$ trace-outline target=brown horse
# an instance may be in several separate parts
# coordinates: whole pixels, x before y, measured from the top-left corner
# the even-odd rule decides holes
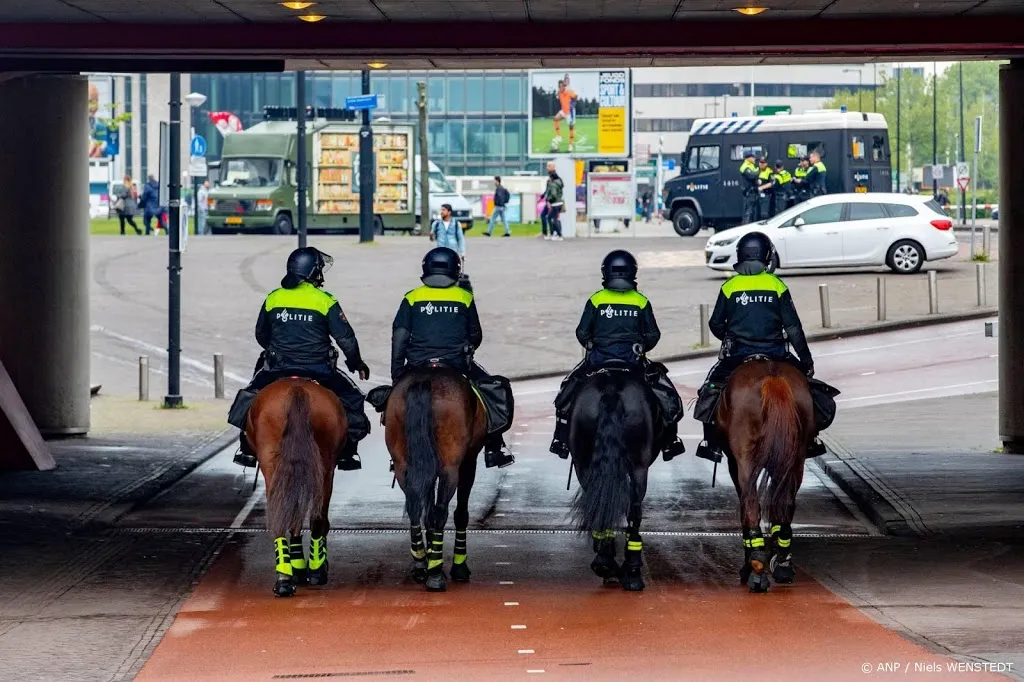
[[[298,584],[325,585],[328,578],[326,538],[329,528],[328,513],[332,491],[335,459],[347,437],[347,418],[341,402],[333,392],[310,380],[295,377],[279,379],[260,391],[253,401],[248,417],[246,432],[255,452],[266,483],[267,526],[274,539],[276,566],[275,595],[283,597],[293,596]],[[302,531],[306,517],[310,517],[310,547],[308,562],[303,548]]]
[[[716,411],[716,421],[725,438],[729,469],[740,500],[740,512],[745,552],[744,564],[740,571],[741,584],[746,583],[753,592],[766,592],[770,583],[765,569],[771,570],[775,583],[788,584],[794,579],[791,548],[793,519],[797,492],[802,482],[805,457],[810,440],[814,437],[814,410],[807,378],[794,366],[786,362],[757,357],[746,361],[732,373]],[[772,554],[769,560],[761,525],[761,500],[771,528]],[[759,490],[758,478],[764,476]]]
[[[384,419],[386,443],[394,464],[395,475],[406,498],[405,510],[410,520],[412,565],[412,577],[429,591],[446,591],[447,581],[443,568],[443,535],[451,499],[457,492],[457,503],[454,515],[456,534],[450,578],[457,582],[468,582],[470,575],[467,559],[468,500],[475,479],[478,457],[486,439],[487,419],[483,406],[466,378],[453,369],[432,365],[410,370],[396,383],[388,400]],[[429,549],[424,543],[424,524]]]

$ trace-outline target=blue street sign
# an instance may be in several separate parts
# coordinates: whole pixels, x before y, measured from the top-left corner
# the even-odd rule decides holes
[[[191,157],[202,157],[206,155],[207,151],[207,143],[204,137],[197,135],[191,138],[190,149]]]
[[[346,108],[352,110],[366,110],[378,108],[378,97],[375,93],[371,95],[363,95],[346,98]]]
[[[106,136],[105,155],[112,157],[119,155],[119,130],[114,127],[107,127],[106,132]]]
[[[663,159],[663,167],[670,171],[675,170],[676,164],[675,159]]]

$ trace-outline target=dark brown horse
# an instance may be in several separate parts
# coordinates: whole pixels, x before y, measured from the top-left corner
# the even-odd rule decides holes
[[[792,583],[794,576],[791,548],[793,519],[797,492],[802,482],[805,457],[810,440],[814,437],[814,410],[807,377],[788,362],[754,358],[739,366],[731,375],[716,412],[716,422],[724,435],[730,473],[739,496],[745,555],[739,578],[754,592],[765,592],[769,586],[768,569],[777,583]],[[770,527],[771,557],[761,528],[762,501]],[[757,480],[764,475],[759,488]]]
[[[247,433],[254,449],[266,483],[267,527],[274,539],[276,566],[275,595],[284,597],[293,596],[298,584],[325,585],[328,578],[328,565],[326,539],[329,528],[328,513],[332,491],[335,459],[347,437],[347,419],[342,404],[333,392],[310,380],[298,378],[284,378],[276,381],[260,391],[254,400],[248,415]],[[310,549],[307,561],[302,542],[302,530],[306,517],[310,517]]]
[[[441,366],[429,366],[410,370],[396,383],[387,403],[385,418],[385,439],[394,464],[395,475],[405,495],[411,533],[412,577],[431,591],[444,591],[448,583],[443,568],[443,534],[451,498],[457,493],[457,503],[454,515],[456,534],[450,578],[457,582],[468,582],[470,575],[467,559],[468,500],[475,479],[478,456],[485,442],[487,425],[486,412],[467,379],[454,370]],[[428,545],[424,544],[424,525]]]

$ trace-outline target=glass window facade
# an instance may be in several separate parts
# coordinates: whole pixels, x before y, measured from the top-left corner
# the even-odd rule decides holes
[[[750,83],[676,83],[670,84],[638,83],[633,86],[635,98],[711,97],[736,96],[750,97]],[[755,83],[755,96],[760,97],[796,97],[825,99],[834,97],[837,92],[851,91],[855,92],[859,89],[869,92],[875,87],[870,84],[859,85],[767,83]]]
[[[390,71],[371,73],[371,90],[380,96],[380,107],[373,112],[374,118],[387,117],[394,122],[418,122],[418,81],[427,82],[428,130],[431,158],[448,175],[510,175],[515,171],[535,168],[538,163],[527,158],[526,124],[527,80],[525,71],[456,71],[414,72]],[[268,74],[193,74],[192,89],[209,97],[203,111],[224,111],[236,114],[246,129],[262,121],[264,106],[295,106],[295,73]],[[361,75],[357,72],[307,72],[307,105],[344,107],[346,98],[361,93]],[[205,115],[199,122],[199,129],[209,142],[209,157],[219,158],[222,147],[221,137]]]

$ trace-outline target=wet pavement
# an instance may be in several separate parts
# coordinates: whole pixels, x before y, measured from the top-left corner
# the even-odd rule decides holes
[[[815,344],[817,375],[842,389],[839,415],[829,433],[837,450],[823,458],[855,465],[899,512],[924,524],[907,537],[883,536],[868,512],[815,462],[808,465],[796,504],[794,554],[799,570],[795,585],[752,596],[735,576],[742,557],[735,494],[723,467],[711,488],[712,464],[692,457],[700,427],[688,414],[680,426],[688,454],[653,466],[643,523],[647,590],[640,595],[601,585],[589,570],[590,542],[571,531],[565,515],[578,482],[566,490],[568,464],[547,452],[556,379],[516,383],[517,422],[508,436],[518,462],[504,470],[480,470],[472,496],[469,549],[472,583],[429,595],[407,578],[408,546],[401,491],[392,482],[379,424],[361,448],[364,470],[337,474],[331,514],[331,581],[326,588],[303,588],[293,600],[274,599],[272,546],[263,529],[262,479],[253,492],[253,473],[231,465],[229,449],[207,460],[158,495],[145,497],[79,532],[62,541],[77,563],[59,570],[37,557],[45,543],[32,535],[35,520],[25,520],[26,534],[0,557],[6,575],[34,562],[41,568],[4,585],[0,599],[0,659],[18,680],[256,680],[342,677],[499,680],[537,677],[564,680],[672,679],[729,680],[751,673],[768,680],[865,679],[864,664],[874,676],[933,677],[969,674],[954,666],[992,663],[1024,680],[1024,582],[1019,568],[1024,557],[1021,458],[992,454],[996,339],[984,338],[981,321]],[[669,367],[685,399],[693,397],[711,361],[692,360]]]

